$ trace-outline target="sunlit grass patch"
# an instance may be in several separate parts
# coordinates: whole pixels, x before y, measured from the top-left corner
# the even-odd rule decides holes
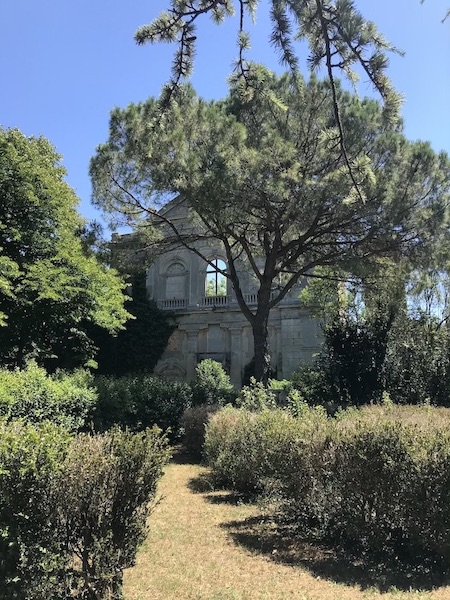
[[[450,587],[422,590],[414,588],[413,581],[409,592],[404,580],[396,587],[394,580],[388,578],[383,582],[381,576],[355,557],[350,559],[337,555],[334,550],[304,540],[300,541],[289,531],[278,526],[275,520],[255,505],[243,502],[227,491],[213,492],[206,486],[195,486],[194,481],[208,481],[205,469],[197,465],[172,463],[167,469],[159,490],[164,498],[151,516],[149,537],[138,555],[137,565],[125,573],[125,595],[127,600],[373,600],[450,600]]]

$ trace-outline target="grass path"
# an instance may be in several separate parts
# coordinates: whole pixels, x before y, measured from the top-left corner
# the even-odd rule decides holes
[[[206,469],[196,465],[174,462],[168,466],[158,491],[164,497],[150,517],[150,535],[139,553],[136,566],[125,573],[125,596],[127,600],[368,600],[379,598],[385,600],[450,600],[450,587],[441,587],[431,591],[399,591],[386,581],[387,593],[381,593],[371,582],[370,574],[359,565],[340,562],[338,557],[327,550],[292,541],[269,522],[262,523],[262,517],[256,506],[239,504],[226,492],[204,492],[194,491]]]

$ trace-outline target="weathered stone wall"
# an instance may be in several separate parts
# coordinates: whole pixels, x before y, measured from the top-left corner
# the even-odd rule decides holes
[[[159,374],[168,378],[189,381],[193,379],[196,365],[204,358],[212,358],[222,363],[230,375],[233,385],[240,386],[244,367],[253,358],[253,338],[250,325],[241,313],[229,281],[223,294],[218,296],[208,296],[206,288],[207,271],[211,271],[211,266],[196,253],[179,246],[169,250],[154,261],[147,271],[147,287],[149,296],[156,300],[161,308],[175,312],[178,326],[155,370]],[[300,364],[311,361],[321,342],[320,328],[316,319],[312,319],[306,311],[300,307],[298,297],[302,284],[295,288],[271,312],[269,322],[269,337],[272,367],[279,379],[288,378]],[[246,302],[251,309],[256,307],[256,282],[244,263],[236,265]],[[173,201],[166,213],[181,231],[192,230],[196,226],[190,221],[186,206],[180,201]],[[211,261],[220,260],[226,262],[226,258],[220,242],[200,242],[197,248],[203,257]]]

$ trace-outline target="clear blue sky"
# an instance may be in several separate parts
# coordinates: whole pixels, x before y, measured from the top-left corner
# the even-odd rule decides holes
[[[137,46],[132,38],[137,27],[151,21],[167,4],[162,0],[108,0],[1,0],[0,5],[0,127],[18,127],[27,135],[45,135],[56,147],[68,172],[68,180],[81,199],[80,210],[89,219],[97,217],[90,203],[89,161],[97,145],[107,140],[109,112],[112,108],[158,95],[162,86],[168,79],[173,48],[169,46]],[[374,21],[385,36],[407,54],[404,58],[392,56],[389,73],[396,87],[405,97],[403,113],[407,138],[430,140],[435,150],[450,150],[450,17],[444,25],[440,22],[450,4],[450,0],[428,0],[422,5],[416,0],[357,0],[356,5],[366,17]],[[199,45],[193,82],[199,94],[209,98],[220,98],[226,94],[228,76],[236,54],[235,37],[237,16],[226,25],[218,26],[207,20],[199,31]],[[280,71],[277,58],[268,42],[269,30],[266,1],[262,1],[252,33],[252,58]],[[372,94],[370,86],[362,82],[359,93]]]

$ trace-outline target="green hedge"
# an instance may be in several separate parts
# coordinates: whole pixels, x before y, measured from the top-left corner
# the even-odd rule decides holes
[[[243,493],[258,493],[269,490],[282,500],[282,509],[286,518],[294,521],[300,530],[388,556],[406,559],[423,555],[443,558],[447,563],[450,559],[450,410],[428,407],[408,407],[381,406],[348,410],[333,418],[327,417],[323,410],[303,408],[297,417],[279,409],[270,409],[257,413],[246,410],[225,409],[212,416],[206,430],[205,451],[216,481]]]
[[[185,409],[192,405],[192,392],[189,384],[166,381],[153,376],[143,375],[121,377],[101,376],[96,378],[95,383],[99,398],[94,417],[94,423],[96,430],[103,431],[116,424],[137,431],[150,427],[156,424],[164,430],[170,429],[173,435],[177,434],[181,416]]]
[[[203,450],[205,438],[205,432],[206,426],[211,416],[220,409],[218,405],[206,404],[192,407],[186,409],[181,417],[180,422],[181,440],[185,450],[189,454],[197,459],[201,459],[203,455]]]
[[[54,596],[48,591],[53,588],[50,580],[56,577],[55,573],[60,569],[65,573],[68,558],[63,557],[63,537],[58,516],[57,483],[60,479],[71,438],[65,429],[48,423],[33,425],[17,422],[8,424],[2,419],[0,427],[0,565],[1,597],[7,600],[15,598],[36,600]]]
[[[169,457],[167,441],[157,428],[136,434],[114,430],[104,435],[71,437],[66,429],[47,423],[34,425],[21,422],[7,423],[3,420],[0,425],[0,575],[2,600],[40,600],[47,598],[58,600],[75,597],[94,600],[122,599],[122,569],[133,565],[138,545],[144,540],[150,500],[154,497],[157,482]]]
[[[59,372],[52,376],[47,375],[44,369],[31,362],[22,370],[11,371],[4,369],[0,370],[0,417],[4,417],[8,420],[24,418],[29,422],[37,423],[46,420],[65,427],[70,430],[76,431],[83,427],[92,417],[97,400],[96,390],[92,386],[92,376],[86,371],[80,371],[70,374],[63,372]]]
[[[326,425],[326,416],[322,410],[306,410],[304,419],[296,419],[287,411],[280,409],[267,409],[260,412],[253,412],[245,409],[226,408],[212,416],[206,429],[204,452],[208,464],[212,467],[213,477],[217,484],[230,487],[243,494],[252,495],[263,491],[268,484],[272,485],[274,478],[278,479],[284,468],[287,459],[304,460],[307,447]]]

